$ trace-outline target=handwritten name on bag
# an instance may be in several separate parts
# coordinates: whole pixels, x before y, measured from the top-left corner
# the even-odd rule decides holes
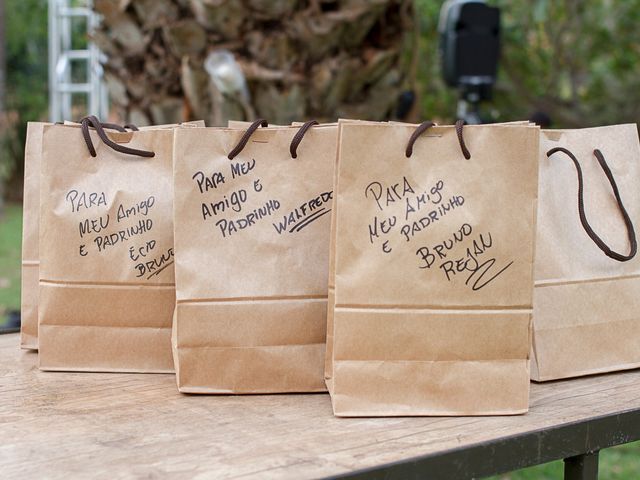
[[[78,231],[77,253],[81,257],[87,257],[93,254],[101,254],[114,248],[122,251],[122,259],[128,258],[136,278],[145,278],[149,280],[160,273],[173,262],[173,246],[160,251],[156,249],[158,243],[151,233],[154,228],[154,217],[156,198],[153,194],[139,201],[114,204],[114,200],[106,191],[85,191],[75,188],[70,188],[64,197],[69,213],[77,219]],[[94,125],[87,120],[82,126]]]
[[[374,215],[368,226],[369,242],[373,245],[380,243],[381,252],[391,254],[394,249],[406,249],[406,243],[421,243],[423,235],[419,235],[438,222],[459,223],[453,212],[464,207],[466,197],[456,192],[449,192],[444,180],[435,180],[429,187],[421,188],[416,181],[410,181],[405,175],[398,182],[387,184],[376,180],[368,184],[364,190],[364,197],[374,202],[380,214]],[[474,291],[481,289],[497,278],[512,265],[513,261],[508,261],[496,268],[497,259],[486,255],[494,244],[491,232],[476,233],[468,222],[453,230],[450,236],[430,246],[419,246],[414,253],[418,257],[417,268],[430,270],[433,266],[440,270],[448,282],[454,281],[457,275],[465,277],[464,283]]]

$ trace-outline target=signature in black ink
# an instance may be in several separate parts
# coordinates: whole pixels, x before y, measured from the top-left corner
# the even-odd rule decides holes
[[[475,276],[475,278],[472,284],[472,291],[478,291],[496,278],[511,266],[514,262],[512,261],[484,281],[484,278],[488,273],[497,261],[495,258],[492,258],[479,265],[478,264],[477,260],[474,259],[476,266],[475,268],[466,268],[472,272],[465,282],[465,285],[469,285],[469,283]]]
[[[174,252],[173,248],[169,248],[166,252],[157,257],[150,260],[143,261],[135,265],[135,269],[137,270],[137,278],[147,275],[147,280],[152,278],[154,276],[158,275],[168,267],[174,263]]]
[[[314,221],[330,212],[332,208],[327,208],[327,204],[333,199],[333,192],[325,192],[302,204],[286,215],[283,216],[281,221],[272,224],[278,234],[282,234],[286,232],[292,233],[300,231]]]
[[[439,267],[445,272],[448,282],[457,274],[467,271],[471,273],[465,282],[465,286],[471,284],[472,291],[478,291],[494,280],[512,265],[513,260],[492,275],[492,269],[497,261],[494,257],[480,263],[479,257],[492,247],[493,243],[490,232],[486,235],[480,234],[478,238],[473,240],[472,245],[467,248],[463,257],[455,260],[448,260],[442,263]]]
[[[147,280],[151,279],[153,276],[157,276],[158,275],[163,271],[170,266],[174,264],[174,261],[171,261],[159,269],[150,274],[147,278]]]
[[[293,227],[289,230],[289,233],[298,232],[307,226],[314,221],[323,216],[331,212],[331,209],[322,208],[306,218],[298,224]]]
[[[470,285],[473,291],[478,291],[493,281],[511,266],[514,262],[512,261],[496,271],[494,267],[497,262],[497,258],[490,258],[484,261],[480,259],[493,245],[492,233],[481,234],[473,240],[470,246],[466,248],[463,256],[455,259],[450,259],[451,250],[470,236],[473,230],[470,224],[463,224],[461,228],[453,234],[451,238],[447,239],[431,248],[424,247],[419,248],[416,252],[423,263],[418,268],[429,269],[438,261],[442,261],[439,266],[449,282],[458,275],[469,271],[469,275],[465,281],[465,285]]]

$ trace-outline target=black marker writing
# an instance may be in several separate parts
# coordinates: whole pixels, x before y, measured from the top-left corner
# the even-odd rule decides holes
[[[405,220],[408,220],[410,215],[422,210],[427,204],[436,205],[440,204],[443,198],[442,191],[444,187],[444,182],[440,179],[428,192],[426,191],[411,197],[405,197]]]
[[[247,200],[247,193],[245,189],[241,189],[233,192],[229,195],[226,195],[218,202],[201,203],[201,212],[204,221],[211,217],[216,216],[220,213],[224,213],[228,208],[238,213],[242,211],[242,206]]]
[[[217,189],[218,186],[225,183],[225,179],[224,175],[220,172],[214,172],[207,176],[201,171],[197,171],[191,178],[196,181],[198,187],[201,194],[206,192],[212,189]]]
[[[69,191],[65,196],[65,200],[71,204],[71,211],[75,213],[83,209],[88,209],[94,207],[103,206],[107,206],[106,196],[104,192],[99,193],[91,192],[90,193],[84,192],[80,192],[74,189]]]
[[[173,264],[174,250],[170,248],[159,257],[158,257],[138,263],[135,267],[137,271],[137,278],[149,274],[147,278],[149,280],[152,276],[157,275],[163,271],[169,266]]]
[[[454,260],[446,260],[439,266],[445,274],[448,281],[451,281],[457,274],[466,272],[470,273],[465,282],[465,286],[470,284],[473,291],[480,290],[494,280],[512,265],[513,260],[500,269],[492,273],[491,271],[493,267],[497,262],[496,258],[490,258],[481,263],[479,259],[488,250],[492,247],[493,241],[490,233],[485,234],[480,234],[478,238],[474,239],[471,246],[466,249],[463,256]]]
[[[285,232],[293,233],[302,229],[297,227],[303,224],[305,226],[312,221],[323,216],[324,212],[331,212],[323,208],[326,204],[332,200],[333,196],[333,192],[325,192],[302,204],[286,215],[282,217],[282,220],[272,224],[279,235]],[[318,211],[320,208],[322,212]]]
[[[403,199],[408,193],[415,193],[411,185],[406,177],[403,177],[402,184],[396,183],[385,187],[383,184],[377,181],[371,182],[365,189],[365,198],[373,198],[377,205],[380,211],[391,204]]]
[[[473,232],[471,225],[464,223],[458,231],[454,232],[451,237],[432,247],[421,247],[417,249],[416,253],[421,259],[423,263],[418,268],[425,269],[431,268],[436,261],[444,259],[447,257],[447,252],[453,249],[457,244],[461,242]]]
[[[389,217],[385,219],[379,219],[377,215],[373,218],[373,222],[369,224],[369,239],[371,244],[374,244],[374,239],[387,234],[396,226],[397,220],[396,216]]]
[[[140,258],[144,258],[148,256],[156,246],[156,240],[151,240],[141,247],[137,247],[131,246],[129,249],[129,257],[132,261],[137,262]]]
[[[99,233],[109,227],[109,223],[110,217],[108,214],[95,219],[86,219],[80,222],[79,223],[79,233],[81,238],[90,233]]]
[[[257,161],[253,159],[249,162],[240,162],[232,163],[231,166],[232,178],[236,178],[241,176],[246,175],[252,170],[254,169]]]
[[[440,204],[436,209],[432,210],[426,215],[421,218],[409,223],[403,225],[400,230],[406,241],[409,242],[415,235],[431,225],[441,220],[452,210],[461,206],[466,202],[463,196],[453,196],[447,201]]]
[[[271,215],[280,208],[280,202],[277,200],[269,200],[262,206],[252,211],[242,218],[232,220],[222,219],[216,222],[216,226],[218,226],[222,234],[223,238],[230,236],[238,231],[249,227],[255,224],[259,220]]]
[[[151,196],[146,199],[142,201],[137,203],[130,207],[126,207],[122,204],[119,205],[117,211],[117,221],[120,222],[125,219],[136,216],[147,216],[150,210],[155,204],[155,196]]]
[[[111,234],[103,235],[95,237],[93,241],[97,247],[99,252],[103,251],[108,247],[127,241],[136,236],[141,235],[151,230],[153,226],[153,223],[151,219],[142,219],[135,225]]]

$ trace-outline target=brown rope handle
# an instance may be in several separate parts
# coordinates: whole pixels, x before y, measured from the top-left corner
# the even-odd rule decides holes
[[[458,138],[459,144],[465,159],[469,160],[471,158],[471,154],[468,149],[465,143],[463,135],[463,128],[466,123],[465,121],[460,119],[456,121],[455,125],[456,133]]]
[[[268,127],[268,122],[263,119],[258,119],[251,124],[247,129],[236,146],[228,155],[228,159],[231,160],[239,154],[244,149],[248,142],[252,134],[260,127]]]
[[[414,131],[408,141],[406,148],[405,154],[408,159],[412,156],[413,150],[414,145],[418,138],[426,131],[436,125],[434,122],[429,121],[425,121],[420,124]]]
[[[554,153],[561,152],[567,155],[573,162],[577,170],[578,182],[578,209],[580,220],[585,231],[592,240],[608,257],[621,262],[625,262],[634,258],[637,252],[637,242],[633,224],[623,204],[618,187],[611,171],[601,151],[596,148],[593,152],[609,181],[626,226],[631,247],[629,255],[623,255],[612,250],[595,232],[590,225],[586,217],[583,198],[584,198],[584,184],[581,166],[573,153],[567,149],[561,147],[557,147],[547,151],[547,157],[551,157]]]
[[[101,122],[101,124],[103,128],[112,129],[121,132],[126,132],[126,127],[127,126],[123,127],[117,124],[111,123]]]
[[[306,133],[311,127],[319,124],[317,120],[312,120],[304,123],[298,131],[294,136],[291,142],[290,147],[290,153],[292,158],[297,158],[297,149],[303,138]]]
[[[437,125],[433,122],[429,121],[425,121],[416,128],[412,134],[407,144],[405,154],[408,159],[412,156],[414,145],[418,138],[429,129]],[[466,121],[462,120],[458,120],[455,125],[456,132],[461,150],[464,156],[468,161],[471,157],[471,154],[466,146],[463,135],[463,127]]]
[[[89,116],[82,119],[81,124],[82,133],[86,144],[92,157],[96,157],[97,153],[93,144],[89,130],[90,126],[95,129],[99,137],[107,146],[120,153],[148,158],[155,157],[155,152],[135,149],[118,144],[110,139],[107,135],[100,121],[94,116]]]
[[[120,132],[126,132],[126,127],[128,126],[123,127],[117,124],[113,123],[101,122],[101,124],[104,128],[116,130]],[[57,121],[56,123],[55,121],[55,125],[65,125],[65,122],[61,121]]]
[[[96,157],[97,153],[93,144],[89,131],[89,124],[93,125],[93,121],[88,117],[86,117],[80,120],[81,126],[81,131],[90,154],[92,157]]]
[[[128,123],[124,125],[124,128],[133,131],[139,131],[139,129],[136,125],[131,123]]]

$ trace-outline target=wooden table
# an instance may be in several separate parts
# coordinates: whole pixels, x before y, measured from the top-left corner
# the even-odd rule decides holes
[[[252,396],[193,396],[178,394],[173,375],[110,374],[39,372],[36,354],[19,350],[17,334],[0,335],[0,470],[2,478],[115,478],[119,477],[226,478],[407,478],[452,479],[478,477],[568,457],[567,478],[593,478],[597,468],[597,450],[640,439],[640,371],[612,374],[532,386],[530,414],[512,417],[335,419],[327,394]]]

